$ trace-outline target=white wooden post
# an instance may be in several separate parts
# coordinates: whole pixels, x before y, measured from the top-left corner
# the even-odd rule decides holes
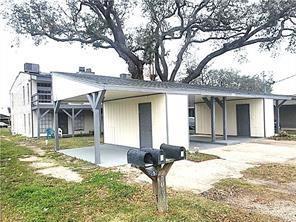
[[[101,163],[100,150],[100,129],[101,113],[102,103],[104,98],[105,92],[105,90],[101,91],[88,94],[87,97],[92,108],[93,113],[94,129],[94,138],[95,158],[95,164],[99,164]]]

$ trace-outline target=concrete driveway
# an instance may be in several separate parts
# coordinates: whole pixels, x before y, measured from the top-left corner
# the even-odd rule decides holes
[[[215,159],[198,163],[186,160],[175,162],[167,177],[167,185],[176,190],[183,190],[192,191],[196,193],[200,193],[208,190],[213,187],[214,184],[222,179],[229,178],[238,178],[242,177],[241,171],[243,171],[254,166],[266,163],[285,163],[296,164],[296,142],[281,142],[264,140],[260,140],[260,142],[244,143],[235,145],[218,147],[199,151],[201,152],[218,156],[222,159]],[[136,178],[136,181],[141,182],[152,182],[143,174],[142,174]]]

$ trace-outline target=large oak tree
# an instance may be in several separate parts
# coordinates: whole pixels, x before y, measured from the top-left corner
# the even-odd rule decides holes
[[[206,45],[213,50],[206,55],[200,54],[200,61],[195,62],[196,66],[191,68],[189,74],[181,80],[185,82],[190,82],[199,76],[210,61],[230,51],[258,43],[262,48],[269,49],[273,47],[284,39],[288,42],[288,50],[295,52],[296,44],[296,0],[259,0],[255,1],[241,0],[138,0],[131,1],[125,0],[68,0],[64,2],[60,1],[30,0],[32,1],[20,3],[16,2],[12,3],[10,12],[5,13],[10,25],[20,34],[30,34],[38,42],[44,38],[48,38],[62,42],[79,42],[83,44],[91,45],[96,48],[113,49],[127,63],[129,71],[133,78],[143,79],[143,71],[145,64],[154,64],[157,76],[163,81],[175,81],[185,58],[186,52],[193,48],[197,49],[201,45]],[[142,19],[144,23],[135,28],[130,28],[129,24],[139,19],[133,12],[137,9],[142,10]],[[172,46],[177,53],[171,53]],[[197,54],[202,53],[196,49]]]

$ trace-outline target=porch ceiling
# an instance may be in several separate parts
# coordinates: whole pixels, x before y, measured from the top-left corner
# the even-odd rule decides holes
[[[139,96],[152,95],[152,93],[146,92],[141,92],[123,91],[111,91],[107,90],[105,94],[104,101],[107,101],[120,99],[137,97]],[[74,97],[63,99],[63,102],[78,103],[89,103],[87,98],[86,95],[80,95]]]

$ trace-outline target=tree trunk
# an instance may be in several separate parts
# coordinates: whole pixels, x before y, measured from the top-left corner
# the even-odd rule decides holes
[[[132,60],[128,59],[128,61],[126,61],[128,65],[128,71],[132,74],[132,78],[135,79],[139,79],[143,80],[143,72],[144,66],[143,62],[139,60],[139,61],[136,65]]]

